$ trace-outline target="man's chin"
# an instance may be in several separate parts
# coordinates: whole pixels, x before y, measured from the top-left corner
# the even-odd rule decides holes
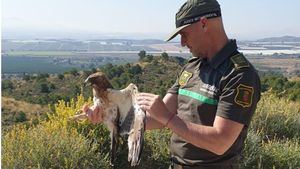
[[[191,51],[191,53],[193,56],[194,57],[202,58],[201,55],[197,53],[192,53]]]
[[[193,56],[194,57],[199,57],[200,56],[199,53],[198,53],[194,51],[190,48],[189,47],[189,51]]]
[[[198,57],[198,54],[194,52],[190,51],[190,52],[193,56],[194,57]]]

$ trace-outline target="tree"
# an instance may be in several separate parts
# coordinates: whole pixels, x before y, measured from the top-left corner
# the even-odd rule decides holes
[[[45,79],[49,77],[49,74],[47,73],[42,74],[44,73],[39,74],[37,76],[37,80],[41,80]]]
[[[23,78],[23,80],[28,81],[30,80],[30,75],[24,75]]]
[[[13,83],[9,80],[3,80],[2,83],[2,90],[9,89],[13,89],[14,87],[13,88]]]
[[[71,74],[75,76],[79,75],[78,70],[76,68],[72,68],[70,71],[70,75]]]
[[[187,60],[181,57],[175,56],[171,58],[173,59],[171,60],[173,60],[177,63],[182,66],[187,63]]]
[[[129,73],[136,75],[136,74],[140,74],[142,72],[142,68],[137,64],[138,65],[133,66],[129,69]]]
[[[93,67],[91,70],[92,73],[96,73],[97,71],[97,69]]]
[[[59,74],[57,75],[60,80],[63,80],[64,79],[64,75],[63,74]]]
[[[56,86],[52,83],[50,83],[49,86],[50,89],[52,90],[56,89]]]
[[[104,69],[108,69],[108,70],[112,68],[113,66],[113,64],[111,63],[107,63],[104,67]]]
[[[43,93],[49,93],[50,92],[49,89],[48,85],[44,83],[43,83],[41,84],[40,85],[40,91]]]
[[[153,55],[147,55],[144,60],[146,62],[151,62],[153,59],[154,58]]]
[[[143,50],[139,52],[138,55],[140,58],[139,59],[140,61],[144,59],[146,56],[146,51]]]
[[[164,51],[161,55],[164,60],[169,60],[169,57],[167,53],[165,52]]]

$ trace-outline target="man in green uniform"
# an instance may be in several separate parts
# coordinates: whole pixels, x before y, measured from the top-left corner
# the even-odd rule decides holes
[[[236,41],[228,39],[223,26],[220,5],[216,0],[187,0],[176,14],[176,29],[167,40],[167,42],[179,34],[181,35],[181,45],[189,48],[194,57],[189,60],[180,73],[175,83],[168,91],[163,100],[157,95],[149,93],[141,93],[138,97],[138,103],[147,113],[147,129],[153,129],[167,127],[173,131],[170,148],[172,164],[169,168],[184,168],[207,169],[224,168],[228,169],[237,168],[251,118],[255,112],[256,106],[260,98],[260,81],[256,71],[243,54],[239,53],[237,49]]]
[[[239,53],[237,49],[236,41],[228,39],[223,26],[220,5],[216,0],[188,0],[179,10],[176,15],[176,29],[167,40],[167,42],[179,34],[181,35],[181,45],[189,48],[194,57],[189,60],[180,73],[175,83],[168,91],[165,97],[162,99],[157,95],[149,93],[140,93],[137,98],[139,106],[147,112],[147,129],[156,129],[166,127],[173,131],[170,148],[171,156],[171,168],[177,169],[181,168],[188,169],[230,169],[237,168],[250,122],[260,98],[260,81],[256,71],[243,54]],[[88,117],[92,122],[97,123],[102,121],[100,114],[89,114]]]

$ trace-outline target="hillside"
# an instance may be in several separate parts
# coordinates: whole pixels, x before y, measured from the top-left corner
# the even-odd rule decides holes
[[[85,100],[81,95],[69,103],[62,101],[55,105],[56,114],[50,115],[48,122],[47,120],[39,125],[27,128],[20,126],[13,129],[3,137],[2,145],[3,151],[2,162],[3,168],[100,168],[109,169],[109,132],[101,125],[95,125],[85,122],[77,123],[68,121],[68,118],[75,113],[75,111],[83,105]],[[300,165],[300,146],[299,148],[300,129],[299,116],[300,104],[283,99],[279,99],[270,92],[263,93],[263,95],[251,124],[246,142],[242,160],[239,167],[245,169],[298,168]],[[161,130],[146,131],[145,136],[145,143],[141,161],[137,168],[143,169],[166,168],[170,165],[169,156],[169,147],[170,131],[165,129]],[[122,140],[117,152],[117,160],[115,168],[131,168],[127,161],[127,146],[126,141]]]
[[[30,121],[34,123],[37,123],[39,118],[41,118],[46,113],[50,111],[48,107],[49,106],[44,106],[37,104],[32,104],[22,101],[18,101],[13,98],[3,97],[1,99],[2,109],[1,107],[2,123],[1,121],[2,129],[5,130],[9,128],[5,128],[11,126],[17,123],[21,123],[26,121]]]
[[[67,102],[81,93],[87,98],[91,96],[91,87],[83,87],[83,83],[87,76],[96,71],[101,71],[105,73],[110,80],[114,88],[118,89],[125,88],[130,83],[134,83],[138,86],[140,91],[156,93],[162,96],[165,94],[166,89],[170,87],[175,81],[177,74],[181,69],[184,59],[176,58],[177,57],[164,59],[160,56],[155,56],[149,55],[139,62],[133,64],[117,65],[107,64],[98,68],[85,71],[80,71],[73,69],[63,74],[48,74],[24,75],[22,79],[15,78],[2,80],[2,96],[3,100],[7,100],[6,97],[12,98],[23,103],[29,107],[26,108],[21,107],[23,109],[30,109],[31,105],[29,104],[35,104],[42,105],[40,108],[40,114],[46,113],[42,107],[48,107],[48,103],[51,107],[60,100],[63,100]],[[3,101],[2,108],[5,112],[3,115],[4,119],[12,121],[3,123],[2,124],[7,125],[15,123],[13,119],[9,117],[17,111],[7,108],[9,106],[14,104]],[[24,121],[29,120],[27,117]],[[17,113],[22,112],[18,110]]]
[[[273,37],[265,38],[257,40],[259,42],[300,42],[300,37],[290,36],[283,36],[279,37]]]
[[[64,75],[60,74],[56,75],[45,74],[33,75],[26,75],[21,79],[16,79],[6,80],[8,79],[2,81],[2,96],[12,97],[16,99],[16,100],[20,100],[25,101],[30,103],[46,105],[55,103],[57,100],[61,99],[69,101],[71,97],[72,98],[76,96],[76,94],[80,92],[80,86],[82,81],[79,74],[75,71],[71,73],[65,73]]]
[[[138,86],[140,91],[158,94],[164,96],[167,89],[172,86],[176,79],[178,73],[181,69],[186,60],[178,57],[169,57],[165,52],[164,57],[159,55],[158,56],[148,55],[145,52],[145,56],[136,63],[129,63],[122,65],[117,65],[107,64],[98,68],[94,68],[90,70],[80,71],[73,69],[63,74],[47,74],[25,75],[21,78],[14,78],[2,80],[2,96],[15,99],[16,100],[32,104],[37,104],[45,106],[52,105],[61,100],[68,102],[81,93],[87,98],[91,96],[91,88],[87,87],[83,87],[83,83],[87,76],[92,73],[98,71],[104,72],[110,80],[114,88],[119,89],[125,88],[130,83],[134,83]],[[272,74],[261,72],[262,90],[265,91],[272,89],[273,93],[279,97],[283,97],[295,101],[300,100],[300,81],[295,78],[291,80],[279,74]],[[9,116],[14,113],[19,113],[22,111],[15,111],[11,109],[6,109],[7,104],[3,103],[2,110],[5,112],[4,117]],[[6,125],[15,123],[11,117],[6,117],[5,119],[10,119],[12,122],[1,123]],[[40,114],[44,114],[45,111],[41,109]]]
[[[103,71],[110,80],[114,88],[120,89],[132,82],[138,85],[140,91],[150,92],[162,95],[173,84],[176,77],[186,60],[175,57],[170,57],[165,53],[160,56],[148,55],[144,53],[138,62],[133,64],[117,65],[107,64],[102,67],[88,71],[79,71],[75,70],[55,75],[44,74],[32,75],[26,75],[21,79],[2,80],[2,110],[6,111],[2,116],[2,126],[10,129],[3,132],[2,143],[3,156],[2,161],[3,168],[109,168],[109,132],[101,125],[93,125],[85,121],[78,123],[68,120],[71,116],[87,102],[91,103],[91,88],[82,88],[82,83],[88,75],[96,71]],[[296,79],[289,80],[281,75],[271,74],[261,74],[263,93],[249,129],[249,133],[245,146],[244,157],[239,166],[244,169],[293,168],[300,166],[300,149],[299,144],[300,132],[300,106],[299,97],[300,81]],[[168,129],[161,130],[147,131],[145,135],[145,145],[140,165],[136,168],[148,169],[159,168],[167,168],[169,164],[169,141],[171,133]],[[127,143],[122,139],[118,151],[116,168],[130,168],[127,159]],[[37,114],[44,115],[43,119],[30,123],[25,122]],[[42,111],[47,105],[51,105],[51,112],[45,116]],[[25,103],[23,101],[42,104],[43,106]],[[14,112],[24,112],[17,116]],[[17,123],[21,125],[13,125]]]

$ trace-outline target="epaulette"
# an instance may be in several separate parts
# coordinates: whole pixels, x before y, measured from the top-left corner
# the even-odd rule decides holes
[[[250,65],[248,61],[242,53],[238,53],[240,54],[237,54],[231,57],[230,59],[233,63],[236,69],[244,68],[246,67],[250,67]]]
[[[194,61],[199,59],[199,57],[193,57],[189,59],[188,62],[190,63]]]

